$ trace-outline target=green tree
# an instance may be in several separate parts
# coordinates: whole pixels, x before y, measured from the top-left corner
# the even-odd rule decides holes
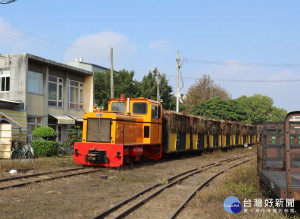
[[[287,114],[287,111],[285,109],[281,108],[277,108],[273,106],[271,110],[271,112],[269,116],[268,121],[275,122],[281,121],[285,121],[285,118]]]
[[[257,94],[250,97],[242,96],[238,98],[233,100],[229,99],[223,99],[219,97],[211,99],[199,104],[197,104],[192,108],[191,113],[195,115],[202,115],[208,118],[216,118],[226,120],[236,121],[241,123],[262,124],[266,122],[273,121],[283,121],[287,113],[286,110],[277,108],[273,106],[273,100],[269,97]]]
[[[95,102],[97,105],[107,107],[107,103],[110,98],[110,72],[108,71],[104,71],[106,72],[95,72],[94,75],[94,86]]]
[[[258,124],[262,124],[268,121],[270,115],[272,110],[273,101],[272,98],[258,94],[254,95],[250,97],[244,96],[237,98],[238,103],[242,106],[248,117],[248,121],[251,123]]]
[[[128,97],[136,97],[140,95],[140,93],[138,87],[138,83],[137,81],[133,79],[134,75],[134,71],[130,71],[130,72],[124,69],[118,72],[114,72],[114,97],[117,98],[121,95],[119,94],[124,94]],[[101,105],[107,108],[107,104],[110,99],[111,95],[110,88],[110,71],[107,71],[103,72],[95,72],[94,79],[94,84],[95,100],[96,104],[100,106]]]
[[[143,97],[154,100],[157,100],[157,82],[158,70],[156,67],[153,71],[149,71],[148,75],[145,75],[142,80],[139,84],[140,95]],[[166,78],[165,74],[161,74],[160,94],[160,99],[164,100],[163,101],[162,104],[164,109],[173,110],[175,109],[176,105],[176,100],[172,94],[172,87],[167,83],[169,83],[167,79]]]
[[[114,91],[115,97],[119,97],[121,94],[125,94],[128,97],[137,97],[140,95],[140,91],[138,89],[138,83],[137,81],[133,79],[134,75],[134,71],[130,71],[130,72],[124,69],[122,70],[121,70],[116,74],[114,83],[115,83],[114,87]]]
[[[236,100],[227,99],[223,99],[220,97],[215,97],[217,98],[210,99],[194,106],[191,111],[191,114],[197,115],[201,115],[207,118],[214,118],[233,121],[244,122],[247,118],[246,114],[243,111],[243,110],[237,102]]]

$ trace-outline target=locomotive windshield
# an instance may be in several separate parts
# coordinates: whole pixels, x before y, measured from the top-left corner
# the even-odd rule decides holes
[[[133,103],[133,114],[147,114],[147,103],[145,102],[137,102]]]
[[[113,102],[111,105],[111,110],[114,111],[118,111],[124,113],[125,113],[125,103],[123,102]]]

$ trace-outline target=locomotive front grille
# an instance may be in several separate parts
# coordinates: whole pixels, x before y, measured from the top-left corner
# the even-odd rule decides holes
[[[87,142],[104,142],[109,143],[111,140],[111,123],[110,119],[96,118],[90,118],[88,119],[87,120]]]
[[[106,151],[102,150],[89,150],[88,157],[88,161],[94,163],[106,163],[108,162],[108,158],[106,154]]]

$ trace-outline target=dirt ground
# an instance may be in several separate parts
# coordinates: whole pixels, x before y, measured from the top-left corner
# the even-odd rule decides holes
[[[114,204],[147,187],[182,172],[208,164],[216,161],[233,157],[243,154],[256,154],[256,149],[243,148],[224,152],[219,150],[209,154],[203,154],[200,156],[189,156],[182,159],[176,158],[154,162],[150,162],[135,164],[131,167],[117,169],[99,168],[99,172],[39,183],[32,184],[21,188],[14,188],[0,191],[0,218],[89,218],[108,208]],[[198,207],[189,207],[188,211],[193,211],[196,218],[208,218],[210,215],[203,215],[204,211]],[[218,211],[224,211],[224,216],[229,215],[222,206],[218,206]],[[215,186],[222,184],[221,176],[214,185]],[[185,218],[184,213],[178,218]],[[3,169],[0,177],[4,177]],[[103,175],[107,175],[107,179],[102,178]],[[148,218],[152,218],[150,214]]]

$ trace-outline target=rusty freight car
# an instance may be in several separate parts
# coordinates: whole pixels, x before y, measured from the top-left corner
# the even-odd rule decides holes
[[[282,199],[292,198],[295,200],[300,200],[300,121],[291,121],[291,118],[295,116],[300,116],[300,111],[292,112],[287,115],[285,122],[269,123],[264,124],[261,144],[258,148],[258,171],[260,179],[276,196]]]

